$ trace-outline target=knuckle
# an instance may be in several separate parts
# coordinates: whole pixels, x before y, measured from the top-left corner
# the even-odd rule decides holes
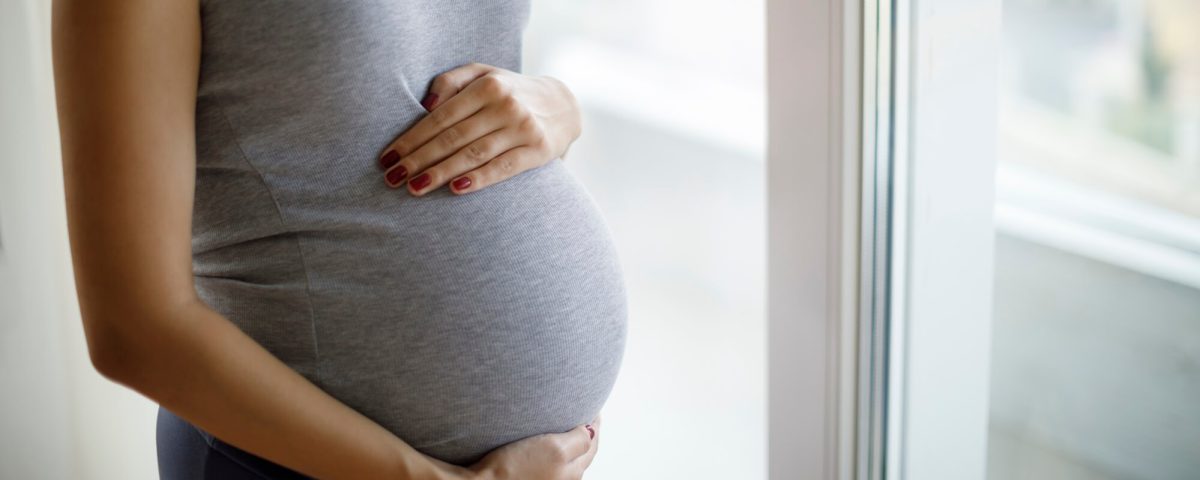
[[[462,139],[463,135],[459,126],[451,126],[442,132],[442,133],[438,138],[441,143],[441,146],[447,149],[453,149],[459,142]]]
[[[450,113],[448,109],[436,109],[428,114],[428,118],[435,130],[441,130],[448,127],[449,115]]]
[[[393,148],[400,156],[408,156],[411,152],[411,148],[406,141],[401,140],[394,143]]]
[[[512,117],[521,117],[524,112],[523,106],[514,96],[504,96],[499,100],[498,105],[499,109],[507,116]]]
[[[561,442],[557,442],[553,451],[554,455],[557,460],[561,461],[565,461],[570,459],[570,450],[566,444]]]
[[[501,78],[492,74],[483,75],[479,80],[481,89],[488,95],[495,97],[505,96],[507,93],[507,87]]]
[[[448,74],[444,73],[436,76],[433,80],[431,86],[433,90],[442,90],[446,89],[449,85],[450,81]]]
[[[484,141],[479,141],[471,144],[464,148],[463,151],[464,156],[473,163],[478,163],[486,160],[488,148],[488,146]]]
[[[518,130],[523,134],[531,137],[538,138],[544,137],[544,133],[540,124],[536,120],[531,117],[524,117],[517,125]]]
[[[508,176],[515,172],[516,168],[515,162],[512,157],[505,157],[495,160],[496,165],[496,170],[502,175]]]
[[[536,136],[530,141],[529,146],[541,154],[548,154],[551,150],[550,142],[543,136]]]

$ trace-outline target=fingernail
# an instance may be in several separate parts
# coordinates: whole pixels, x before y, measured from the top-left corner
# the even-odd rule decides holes
[[[431,179],[428,173],[423,173],[409,181],[410,187],[415,191],[419,191],[427,186],[431,183]]]
[[[386,170],[386,169],[390,168],[398,162],[400,161],[400,155],[394,150],[389,150],[380,160],[380,164],[382,168]]]
[[[439,98],[437,94],[429,92],[421,103],[421,104],[427,111],[431,111],[436,102]]]
[[[590,439],[594,438],[595,434],[595,429],[594,431],[593,427],[589,424],[584,426],[588,430]]]
[[[471,186],[472,180],[468,177],[460,177],[452,182],[452,187],[456,190],[461,191]]]
[[[392,170],[387,173],[386,178],[387,182],[392,185],[399,185],[404,179],[408,174],[406,167],[400,166]]]

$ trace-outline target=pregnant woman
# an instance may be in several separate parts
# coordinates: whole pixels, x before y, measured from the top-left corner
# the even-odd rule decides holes
[[[101,373],[159,403],[159,469],[164,478],[535,479],[579,478],[597,453],[599,413],[615,381],[624,350],[626,311],[624,285],[608,231],[588,194],[563,166],[562,156],[580,130],[579,111],[570,92],[557,79],[521,75],[521,35],[529,14],[528,0],[54,0],[54,58],[71,247],[90,359]]]

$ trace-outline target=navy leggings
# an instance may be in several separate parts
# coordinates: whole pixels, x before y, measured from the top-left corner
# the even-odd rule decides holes
[[[245,480],[284,479],[309,479],[309,477],[235,447],[222,441],[175,415],[161,406],[158,412],[156,432],[158,467],[161,480],[191,480],[214,479]]]

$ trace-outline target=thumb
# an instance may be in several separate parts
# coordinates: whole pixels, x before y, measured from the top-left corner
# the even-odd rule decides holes
[[[431,111],[446,100],[456,94],[476,79],[498,68],[480,63],[470,63],[445,72],[437,76],[433,79],[424,99],[420,103],[427,111]]]

